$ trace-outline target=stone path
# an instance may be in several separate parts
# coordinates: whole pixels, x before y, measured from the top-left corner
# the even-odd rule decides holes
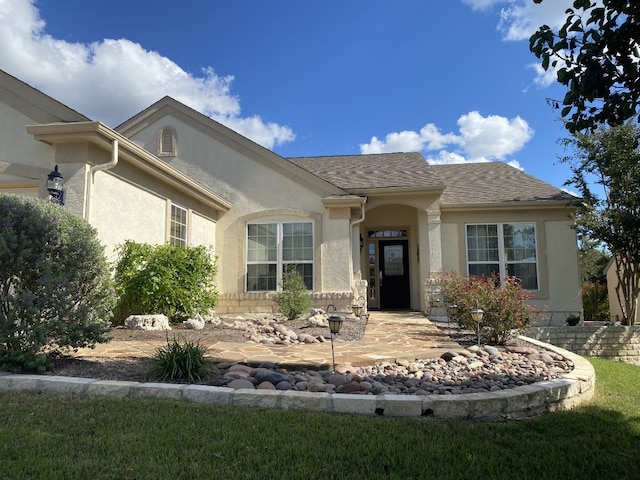
[[[347,342],[341,340],[339,334],[334,338],[334,349],[336,366],[365,366],[383,362],[412,361],[416,359],[434,359],[440,357],[443,353],[462,348],[439,329],[420,312],[371,312],[363,338],[359,341]],[[222,362],[234,362],[257,364],[267,362],[294,367],[326,368],[332,365],[331,348],[330,342],[304,345],[283,346],[277,345],[270,346],[251,343],[233,343],[212,342],[201,344],[208,347],[208,354]],[[95,349],[81,349],[76,356],[99,357],[145,357],[151,355],[156,348],[165,344],[165,340],[160,342],[118,341],[97,345]]]

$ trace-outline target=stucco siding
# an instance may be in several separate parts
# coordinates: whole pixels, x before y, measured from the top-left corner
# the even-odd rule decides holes
[[[545,244],[539,253],[540,258],[540,276],[545,275],[548,283],[548,300],[541,299],[539,303],[545,305],[549,311],[573,311],[580,312],[582,308],[581,292],[579,282],[578,257],[576,247],[577,243],[575,231],[570,227],[570,222],[566,221],[543,221]]]
[[[189,240],[190,245],[196,246],[197,245],[203,245],[211,248],[215,251],[215,241],[216,223],[212,220],[192,211],[190,217]]]
[[[165,244],[166,238],[167,200],[105,172],[100,171],[95,173],[91,191],[89,218],[90,223],[96,228],[102,241],[106,248],[107,255],[114,259],[114,249],[125,240],[131,240],[142,243],[157,244]]]

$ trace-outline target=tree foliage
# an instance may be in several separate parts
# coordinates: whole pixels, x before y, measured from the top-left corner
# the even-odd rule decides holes
[[[43,202],[37,199],[14,195],[0,195],[0,369],[42,371],[47,369],[51,353],[82,347],[90,347],[109,340],[105,334],[109,331],[111,313],[115,298],[109,267],[95,229],[84,220],[55,204]]]
[[[636,300],[640,290],[640,129],[637,124],[627,122],[623,125],[615,127],[601,127],[593,132],[583,133],[576,132],[572,137],[562,141],[569,150],[569,154],[560,160],[570,166],[573,176],[565,184],[578,188],[582,197],[575,223],[578,233],[607,246],[615,263],[618,280],[615,290],[623,313],[623,323],[633,324],[636,316]]]
[[[541,26],[530,38],[530,51],[541,59],[543,70],[556,69],[558,82],[568,88],[563,100],[551,100],[555,108],[562,106],[561,115],[566,121],[565,125],[569,132],[591,130],[600,125],[619,125],[638,114],[640,94],[640,2],[633,0],[575,0],[572,7],[566,11],[567,17],[563,26],[556,32],[546,25]],[[537,4],[544,0],[532,0]]]
[[[183,248],[166,245],[151,245],[128,241],[119,248],[115,274],[116,288],[118,300],[114,321],[120,322],[132,314],[165,314],[170,320],[175,322],[184,320],[200,310],[206,312],[216,306],[218,296],[214,283],[217,270],[215,261],[206,247],[200,246]]]

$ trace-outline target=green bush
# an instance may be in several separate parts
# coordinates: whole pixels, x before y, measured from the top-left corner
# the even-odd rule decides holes
[[[584,314],[585,320],[600,321],[608,321],[610,318],[610,313],[608,297],[608,292],[606,283],[595,281],[585,283],[582,287],[582,297]]]
[[[60,206],[33,198],[13,195],[0,195],[0,370],[23,371],[43,371],[48,368],[50,354],[82,347],[91,347],[108,341],[109,321],[115,298],[109,267],[95,229],[85,221]]]
[[[310,311],[311,305],[310,298],[303,278],[294,265],[288,265],[283,272],[283,277],[281,285],[281,291],[275,295],[274,300],[277,310],[290,320],[294,319],[306,312]]]
[[[187,341],[180,341],[174,336],[171,342],[167,336],[167,345],[163,347],[157,348],[151,358],[153,365],[149,373],[151,377],[166,380],[185,380],[189,382],[199,381],[212,375],[216,370],[212,360],[205,358],[205,354],[208,348],[200,345],[199,342]]]
[[[478,326],[471,316],[471,310],[478,307],[485,311],[480,329],[481,336],[486,343],[501,345],[505,343],[515,334],[524,332],[528,328],[530,317],[534,315],[534,307],[526,303],[533,295],[525,291],[515,277],[507,277],[501,282],[496,277],[465,277],[458,274],[449,274],[444,277],[442,285],[442,295],[448,305],[454,303],[458,305],[458,312],[456,318],[461,327],[472,330],[477,334]]]
[[[206,312],[216,306],[218,296],[214,283],[216,272],[216,264],[207,247],[201,246],[183,248],[166,245],[155,246],[128,241],[118,249],[119,257],[116,266],[115,278],[118,301],[114,316],[114,322],[120,323],[131,314],[164,314],[173,322],[179,322],[193,316],[199,311]]]

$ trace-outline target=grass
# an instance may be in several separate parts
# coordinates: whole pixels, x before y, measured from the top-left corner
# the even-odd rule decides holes
[[[0,391],[0,479],[116,478],[121,479],[422,479],[560,479],[640,479],[640,367],[603,360],[592,359],[598,377],[596,399],[572,411],[549,414],[536,419],[506,423],[447,421],[424,418],[397,419],[275,410],[268,411],[150,399],[115,399]]]

